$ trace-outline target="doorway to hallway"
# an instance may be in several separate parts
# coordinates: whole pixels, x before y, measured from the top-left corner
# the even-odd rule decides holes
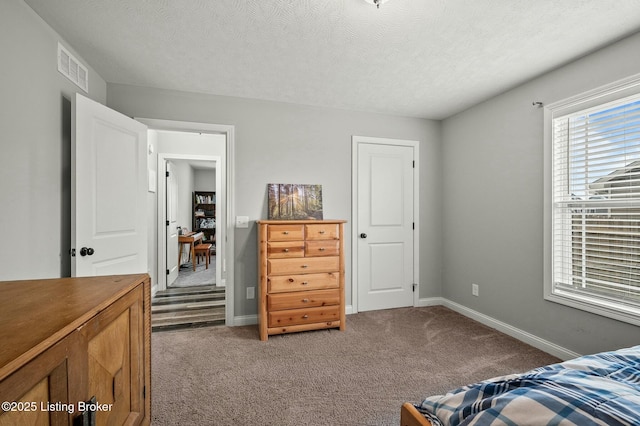
[[[234,313],[233,299],[234,265],[233,257],[234,249],[234,230],[229,217],[233,217],[234,205],[233,182],[234,126],[152,119],[136,118],[149,126],[149,162],[155,165],[149,173],[150,182],[155,178],[157,185],[153,200],[149,199],[150,212],[149,217],[154,218],[151,232],[155,237],[149,241],[150,265],[150,272],[155,279],[153,295],[160,297],[164,291],[177,287],[177,292],[186,292],[185,287],[173,285],[168,287],[166,279],[168,266],[167,257],[167,215],[166,206],[163,201],[166,195],[165,166],[166,161],[213,161],[215,165],[216,216],[215,221],[215,252],[212,251],[208,270],[208,274],[214,274],[216,278],[205,284],[212,285],[218,288],[210,289],[203,286],[197,293],[214,291],[215,296],[199,294],[195,295],[182,294],[170,296],[191,306],[203,300],[211,305],[211,298],[218,300],[224,308],[223,323],[227,325],[233,325]],[[176,219],[174,225],[184,227],[189,231],[193,231],[192,212],[193,187],[187,191],[189,218]],[[204,265],[204,258],[197,259],[192,256],[184,261],[192,266],[191,260],[195,260],[196,272]],[[181,259],[178,265],[183,264]]]

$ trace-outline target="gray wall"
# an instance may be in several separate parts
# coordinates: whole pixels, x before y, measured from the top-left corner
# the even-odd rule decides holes
[[[216,187],[216,173],[215,169],[208,170],[202,169],[194,169],[194,191],[215,191]]]
[[[636,35],[554,71],[448,119],[443,121],[443,208],[444,214],[443,247],[443,297],[579,353],[588,353],[638,344],[640,337],[637,327],[543,300],[543,109],[532,107],[532,102],[539,101],[548,104],[640,72],[640,35]],[[471,296],[471,283],[480,284],[480,297]]]
[[[71,99],[75,92],[85,93],[57,71],[57,43],[63,40],[21,0],[1,0],[0,5],[0,55],[2,59],[0,69],[0,126],[2,132],[0,162],[0,235],[0,257],[1,261],[0,280],[51,278],[69,275],[70,217]],[[102,103],[106,102],[106,83],[89,67],[89,94],[85,95]],[[84,65],[89,66],[71,47],[63,43]]]
[[[266,218],[266,184],[271,183],[306,183],[323,185],[324,217],[351,220],[351,135],[372,136],[416,140],[420,141],[421,184],[421,297],[440,296],[441,239],[440,176],[440,123],[427,120],[303,106],[288,104],[154,89],[114,84],[108,84],[107,106],[131,116],[231,125],[235,126],[235,183],[236,214],[249,216],[251,223],[249,229],[235,229],[235,316],[254,315],[257,311],[256,300],[247,300],[245,287],[257,285],[257,238],[255,220]],[[350,228],[347,224],[347,304],[351,303]]]

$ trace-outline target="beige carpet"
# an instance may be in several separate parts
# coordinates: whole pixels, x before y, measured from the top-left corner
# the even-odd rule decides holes
[[[326,330],[269,337],[267,342],[259,342],[257,326],[203,328],[155,333],[152,337],[152,425],[399,425],[400,405],[405,401],[418,402],[427,395],[439,394],[458,386],[499,375],[522,371],[560,360],[443,307],[405,308],[347,315],[347,331]]]

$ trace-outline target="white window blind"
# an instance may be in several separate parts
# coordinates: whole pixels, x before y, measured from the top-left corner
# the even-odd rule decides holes
[[[552,233],[553,293],[591,304],[640,316],[640,95],[552,118]]]

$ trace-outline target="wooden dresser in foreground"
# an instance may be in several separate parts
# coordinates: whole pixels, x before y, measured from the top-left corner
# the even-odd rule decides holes
[[[148,425],[150,421],[150,282],[148,274],[115,276],[0,282],[0,400],[2,407],[0,414],[0,425],[122,425]]]
[[[267,340],[269,335],[330,328],[345,329],[344,260],[344,220],[262,220],[258,222],[259,262],[259,328],[261,340]]]

